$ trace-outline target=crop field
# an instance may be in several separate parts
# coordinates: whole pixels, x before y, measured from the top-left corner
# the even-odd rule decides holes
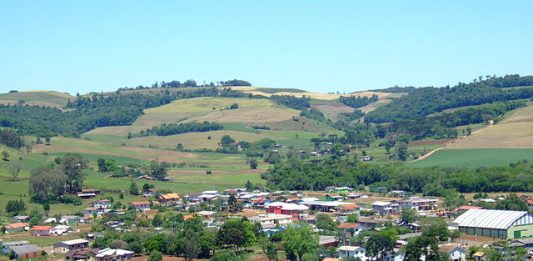
[[[290,95],[298,97],[304,97],[302,96],[308,97],[313,99],[328,100],[334,100],[339,98],[340,96],[339,94],[327,93],[322,93],[305,91],[297,89],[287,88],[289,89],[281,89],[273,88],[254,87],[242,86],[236,87],[231,87],[232,89],[244,92],[245,93],[250,93],[254,95],[259,95],[267,97],[274,95]]]
[[[67,103],[68,99],[74,100],[76,98],[68,94],[52,91],[20,91],[22,92],[6,93],[0,94],[0,104],[15,104],[19,101],[23,101],[26,103],[24,104],[43,106],[59,108],[63,108]]]
[[[419,167],[439,166],[446,167],[466,167],[471,168],[497,166],[503,166],[515,161],[526,160],[533,161],[533,149],[516,149],[494,148],[485,148],[483,149],[442,149],[437,151],[426,159],[407,164],[408,166]]]

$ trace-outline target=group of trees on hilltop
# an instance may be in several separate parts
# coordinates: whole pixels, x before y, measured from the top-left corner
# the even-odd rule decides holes
[[[191,79],[182,82],[180,81],[174,80],[167,82],[163,81],[157,82],[157,81],[150,86],[146,86],[140,85],[136,87],[123,87],[118,89],[119,91],[130,90],[155,89],[156,88],[176,88],[199,87],[213,87],[222,86],[226,87],[237,86],[251,86],[251,83],[247,81],[235,79],[226,81],[211,82],[202,84],[198,84],[195,80]]]
[[[82,133],[98,127],[130,125],[142,114],[144,109],[155,107],[167,104],[174,100],[198,97],[228,96],[235,95],[232,90],[218,90],[215,88],[199,88],[194,90],[170,92],[167,90],[163,92],[155,94],[130,93],[128,94],[116,93],[107,95],[101,94],[95,94],[86,97],[82,96],[78,96],[76,100],[67,102],[67,108],[71,110],[64,111],[54,108],[34,106],[10,105],[0,105],[0,127],[8,127],[16,129],[19,134],[46,137],[58,135],[71,136],[78,136]]]
[[[431,87],[409,89],[409,94],[393,100],[391,103],[380,107],[366,115],[365,121],[375,123],[392,122],[400,120],[414,119],[447,109],[503,101],[533,98],[533,88],[500,88],[499,86],[511,87],[524,84],[530,85],[530,77],[507,76],[505,77],[495,78],[469,83],[459,83],[458,86],[437,88]]]
[[[167,136],[185,133],[192,132],[205,132],[219,130],[224,129],[224,126],[214,122],[203,121],[205,122],[197,122],[179,123],[163,124],[159,126],[155,126],[149,129],[143,130],[138,134],[141,136],[148,136],[152,135],[163,136]]]
[[[533,191],[533,164],[522,162],[508,166],[475,169],[434,167],[430,168],[411,168],[399,165],[378,165],[366,164],[350,158],[342,158],[307,161],[292,158],[274,166],[261,176],[266,180],[269,188],[285,190],[322,190],[328,186],[347,186],[356,187],[361,186],[382,187],[392,190],[403,190],[415,193],[422,193],[435,196],[443,196],[446,189],[455,189],[462,193],[472,192],[525,191]]]
[[[375,94],[370,97],[366,96],[341,96],[339,99],[340,102],[350,107],[355,108],[360,108],[368,105],[377,101],[378,101],[379,97],[379,96],[375,95]]]

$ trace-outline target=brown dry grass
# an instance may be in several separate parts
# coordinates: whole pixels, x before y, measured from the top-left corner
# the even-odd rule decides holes
[[[504,120],[499,123],[479,130],[472,133],[472,135],[458,140],[447,147],[452,148],[533,148],[533,106],[529,106],[515,111],[506,116]]]

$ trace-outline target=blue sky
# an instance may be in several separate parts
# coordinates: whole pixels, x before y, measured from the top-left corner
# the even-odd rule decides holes
[[[199,83],[237,78],[247,80],[259,86],[298,88],[323,92],[338,91],[344,92],[386,87],[395,85],[438,86],[471,80],[480,75],[502,75],[508,73],[533,74],[533,1],[314,1],[310,0],[294,1],[36,1],[0,1],[0,91],[50,89],[73,93],[80,92],[114,90],[124,86],[149,85],[155,81],[196,79]]]

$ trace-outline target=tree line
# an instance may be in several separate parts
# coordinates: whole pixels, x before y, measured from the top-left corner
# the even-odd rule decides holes
[[[154,89],[159,88],[176,88],[199,87],[211,87],[222,86],[226,87],[239,86],[249,86],[253,85],[248,81],[235,79],[226,81],[211,82],[202,84],[198,84],[195,80],[191,79],[181,82],[182,81],[173,80],[168,82],[162,81],[158,82],[154,82],[151,86],[147,86],[139,85],[135,87],[122,87],[118,89],[119,91],[132,90]]]
[[[464,168],[446,168],[442,167],[414,168],[396,164],[376,165],[363,163],[350,157],[339,157],[325,159],[303,160],[291,158],[280,163],[261,175],[266,180],[269,187],[273,189],[290,190],[322,190],[328,186],[347,186],[358,187],[362,186],[381,187],[390,190],[403,190],[415,193],[422,193],[435,196],[444,195],[448,189],[455,189],[462,193],[472,192],[533,191],[533,165],[526,161],[512,164],[508,166],[472,169]]]
[[[153,135],[162,136],[167,136],[185,133],[192,132],[206,132],[211,131],[220,130],[224,129],[224,126],[214,122],[203,121],[205,122],[197,122],[179,123],[163,124],[159,126],[155,126],[149,129],[141,130],[139,134],[141,136],[149,136]]]

